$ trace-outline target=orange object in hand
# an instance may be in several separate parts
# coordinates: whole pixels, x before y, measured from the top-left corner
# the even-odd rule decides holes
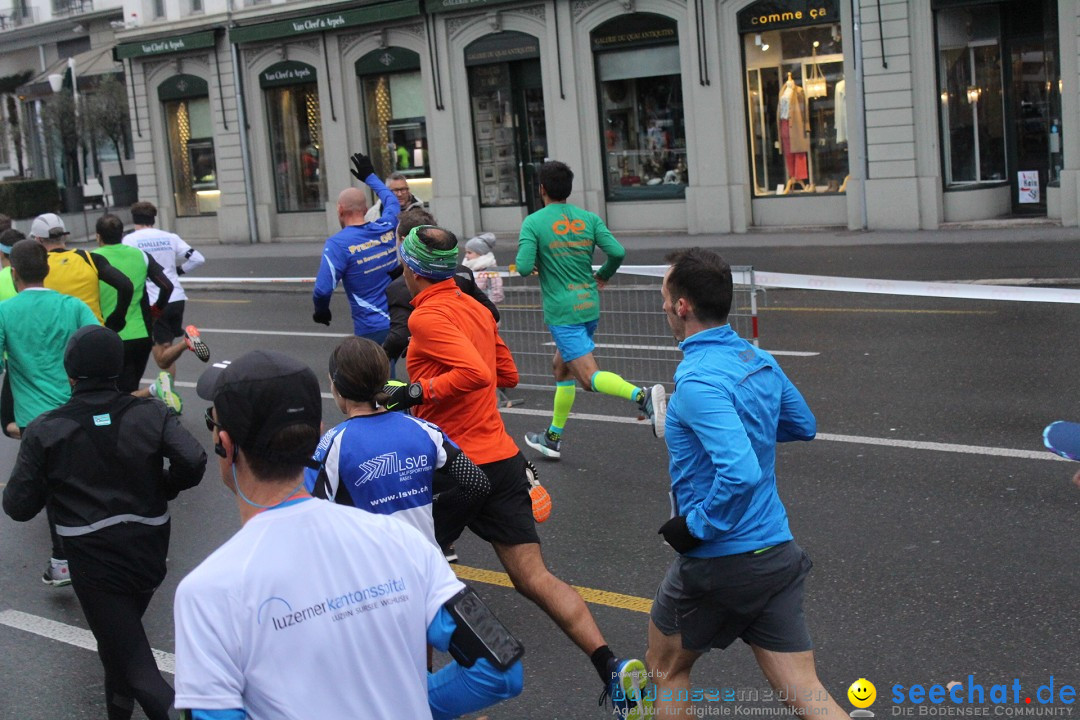
[[[537,523],[544,523],[550,516],[552,503],[550,495],[543,486],[536,484],[530,490],[530,494],[532,505],[532,510],[534,518]]]

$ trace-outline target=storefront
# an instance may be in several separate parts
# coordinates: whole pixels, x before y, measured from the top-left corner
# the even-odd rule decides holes
[[[431,171],[423,86],[419,53],[400,47],[388,47],[371,51],[356,61],[354,66],[358,82],[369,150],[376,174],[384,178],[395,172],[406,176],[413,195],[426,202],[430,202],[432,195]]]
[[[523,207],[530,213],[542,206],[536,174],[548,154],[546,122],[538,38],[524,33],[505,31],[485,36],[469,44],[464,51],[464,62],[467,70],[473,144],[477,161],[476,174],[481,208]]]
[[[208,83],[204,79],[188,74],[178,74],[161,83],[156,90],[163,111],[169,152],[169,162],[175,218],[215,214],[220,206],[220,192],[218,184]]]
[[[264,98],[277,213],[288,213],[322,211],[326,201],[326,179],[323,169],[323,157],[322,122],[316,68],[308,64],[296,61],[281,61],[259,72],[259,82]]]

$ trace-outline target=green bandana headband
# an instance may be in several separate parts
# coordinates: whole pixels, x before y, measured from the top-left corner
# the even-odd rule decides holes
[[[457,263],[458,247],[447,250],[434,249],[426,245],[419,239],[418,234],[420,230],[434,226],[423,225],[412,229],[403,240],[399,249],[399,255],[403,263],[419,276],[438,281],[449,279],[453,276]]]

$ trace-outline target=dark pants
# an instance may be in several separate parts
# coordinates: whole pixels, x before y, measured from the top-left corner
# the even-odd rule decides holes
[[[15,422],[13,395],[10,386],[10,377],[9,373],[5,372],[2,387],[0,390],[0,430],[6,436],[11,437],[8,432],[8,424]]]
[[[133,714],[133,701],[137,701],[149,720],[168,720],[174,697],[174,690],[165,680],[158,669],[141,620],[153,595],[153,591],[119,593],[98,589],[81,582],[77,572],[72,572],[72,584],[91,630],[97,641],[99,655],[105,671],[105,685],[108,720],[128,720]]]

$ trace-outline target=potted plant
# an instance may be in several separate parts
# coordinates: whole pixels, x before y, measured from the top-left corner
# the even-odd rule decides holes
[[[97,141],[107,141],[112,144],[116,151],[120,174],[109,177],[114,206],[129,206],[138,200],[138,188],[137,175],[125,173],[123,165],[126,138],[129,133],[128,97],[125,86],[113,75],[107,75],[102,78],[93,94],[88,94],[85,109],[86,127]]]
[[[70,92],[54,93],[42,102],[41,119],[49,141],[58,143],[61,151],[61,167],[64,186],[63,195],[65,212],[76,212],[82,208],[82,188],[80,183],[78,162],[79,144],[79,121],[75,109],[75,100]]]

